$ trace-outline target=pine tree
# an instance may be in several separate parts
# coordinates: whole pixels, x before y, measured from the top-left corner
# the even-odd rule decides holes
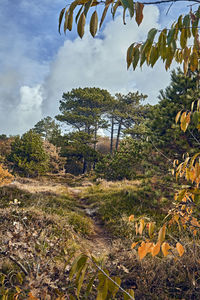
[[[11,152],[9,156],[8,155],[8,160],[13,163],[13,170],[22,176],[33,177],[43,174],[48,170],[48,156],[45,151],[43,147],[43,142],[41,138],[38,134],[31,130],[24,134],[23,134],[21,138],[17,136],[11,146]]]

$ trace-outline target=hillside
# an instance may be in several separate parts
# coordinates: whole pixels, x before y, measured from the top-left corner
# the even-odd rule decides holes
[[[126,181],[113,183],[104,181],[93,183],[82,177],[58,176],[53,175],[35,180],[26,178],[16,178],[12,184],[0,188],[0,212],[1,216],[0,231],[2,237],[1,244],[1,258],[0,262],[1,274],[1,295],[8,295],[9,299],[70,299],[77,299],[77,287],[75,281],[69,279],[69,272],[74,258],[81,253],[94,256],[100,267],[108,269],[110,275],[120,277],[122,281],[122,287],[127,290],[134,289],[136,299],[171,299],[183,297],[187,299],[193,299],[199,295],[199,248],[196,248],[195,253],[188,247],[188,254],[175,262],[173,256],[161,260],[157,257],[153,258],[148,257],[143,261],[139,260],[136,250],[131,250],[131,243],[134,238],[134,231],[127,219],[131,213],[138,214],[144,213],[148,218],[157,216],[157,221],[161,220],[161,214],[165,212],[169,204],[166,199],[155,199],[147,209],[147,204],[155,194],[153,190],[154,182],[145,189],[143,181]],[[94,266],[90,265],[82,287],[80,299],[95,299],[96,289],[99,280],[95,279],[91,294],[85,295],[87,285],[92,274],[96,273]],[[118,292],[116,299],[123,299],[122,293]]]

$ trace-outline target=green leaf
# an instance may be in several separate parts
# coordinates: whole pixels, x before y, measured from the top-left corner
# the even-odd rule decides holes
[[[85,294],[86,299],[88,299],[89,294],[92,288],[92,286],[96,277],[95,274],[90,280],[87,286]]]
[[[127,59],[126,57],[127,65],[127,70],[129,68],[131,64],[133,59],[133,55],[135,50],[134,45],[136,43],[134,43],[130,45],[127,51]]]
[[[166,34],[167,30],[165,28],[160,34],[159,39],[158,37],[158,42],[157,44],[159,53],[162,59],[165,59],[166,55],[166,49],[167,51],[166,44]]]
[[[140,56],[140,52],[138,48],[136,46],[134,51],[133,58],[133,62],[132,60],[133,69],[135,70],[139,60]]]
[[[78,272],[81,267],[84,267],[85,263],[86,265],[87,260],[87,256],[83,254],[81,254],[77,257],[76,257],[72,264],[69,276],[69,278],[71,281],[76,272]]]
[[[156,28],[152,28],[148,33],[147,38],[148,41],[152,44],[154,40],[155,36],[158,31]]]
[[[84,28],[86,20],[84,12],[83,11],[79,19],[77,27],[77,31],[80,37],[82,38],[84,34]]]
[[[191,37],[190,26],[190,16],[188,15],[186,15],[183,20],[183,26],[185,27],[186,31],[187,38]]]
[[[176,30],[176,28],[172,28],[174,29],[170,29],[167,36],[167,43],[169,47],[170,45],[174,39]]]
[[[185,28],[182,28],[181,31],[180,40],[180,44],[183,50],[186,46],[187,44],[187,32]]]
[[[82,273],[78,281],[77,292],[77,296],[79,300],[80,291],[84,280],[84,279],[87,268],[88,267],[87,264],[83,267],[82,272]]]
[[[119,289],[119,287],[114,283],[110,280],[108,280],[108,289],[111,293],[113,298],[115,298],[115,296]],[[120,287],[121,283],[121,279],[118,277],[112,277],[112,281],[113,279],[115,283],[116,282]]]
[[[90,32],[93,37],[95,37],[96,33],[97,33],[98,25],[98,15],[96,11],[97,10],[95,10],[92,15],[91,17],[90,24]]]
[[[151,66],[152,67],[154,66],[159,57],[159,55],[158,48],[156,46],[152,46],[150,58],[149,63]]]
[[[101,272],[98,273],[99,284],[97,288],[97,292],[98,291],[96,300],[105,300],[107,296],[108,290],[108,280],[106,276]],[[108,271],[106,270],[103,271],[108,275],[109,275]]]
[[[130,290],[126,290],[130,295],[132,297],[130,297],[126,294],[124,292],[124,300],[126,300],[135,299],[134,292],[132,289],[128,289]]]

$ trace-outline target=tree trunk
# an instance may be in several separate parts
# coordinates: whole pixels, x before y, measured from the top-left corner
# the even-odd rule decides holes
[[[97,142],[97,124],[95,124],[94,137],[94,149],[96,152]],[[93,165],[93,169],[95,169],[95,167],[96,163],[94,161]]]
[[[85,158],[83,158],[83,167],[82,174],[86,174],[85,173],[87,169],[87,162]]]
[[[112,156],[113,148],[113,144],[114,130],[114,118],[112,115],[111,122],[111,130],[110,145],[110,153]]]
[[[119,142],[120,135],[121,133],[122,119],[122,117],[119,122],[117,135],[115,149],[118,150]]]

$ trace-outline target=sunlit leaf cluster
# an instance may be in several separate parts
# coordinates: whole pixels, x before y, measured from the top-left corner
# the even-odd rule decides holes
[[[77,29],[78,35],[82,38],[84,34],[86,20],[89,9],[95,8],[91,16],[90,21],[90,32],[93,37],[96,35],[98,28],[100,29],[104,21],[108,11],[110,8],[113,19],[114,19],[116,12],[119,7],[123,7],[123,19],[124,25],[126,22],[126,13],[127,11],[131,18],[135,17],[135,20],[139,27],[143,19],[143,11],[144,5],[139,2],[135,2],[131,0],[106,0],[105,2],[101,2],[93,0],[75,0],[68,6],[62,9],[60,13],[59,20],[59,32],[61,32],[61,26],[63,21],[63,27],[65,34],[67,30],[71,31],[73,26],[74,18],[77,25]],[[100,5],[105,5],[102,13],[99,18],[96,8]]]
[[[200,6],[197,11],[194,12],[190,11],[190,13],[184,16],[180,15],[177,21],[172,24],[170,28],[165,28],[161,30],[154,28],[150,29],[147,35],[147,40],[143,43],[135,42],[128,48],[127,53],[127,65],[128,69],[132,64],[134,71],[138,64],[141,68],[145,62],[149,66],[153,67],[157,61],[161,58],[165,65],[165,69],[168,70],[174,60],[181,65],[183,62],[184,70],[185,75],[190,67],[191,72],[198,69],[198,64],[200,44],[199,39],[199,27],[198,27],[200,15]],[[188,44],[191,42],[192,46]]]
[[[148,254],[150,254],[153,258],[161,253],[165,256],[164,257],[168,255],[169,253],[173,254],[175,253],[174,248],[169,243],[165,241],[166,239],[166,234],[167,226],[170,224],[167,222],[157,231],[159,232],[156,231],[155,222],[145,222],[147,221],[143,218],[135,219],[133,215],[132,214],[129,218],[129,222],[133,222],[135,229],[136,236],[141,236],[141,240],[138,242],[134,242],[131,247],[132,249],[136,247],[137,245],[137,249],[138,255],[141,260]],[[176,248],[176,252],[178,252],[179,256],[182,256],[184,252],[184,249],[182,245],[178,242],[177,241],[175,248]]]

